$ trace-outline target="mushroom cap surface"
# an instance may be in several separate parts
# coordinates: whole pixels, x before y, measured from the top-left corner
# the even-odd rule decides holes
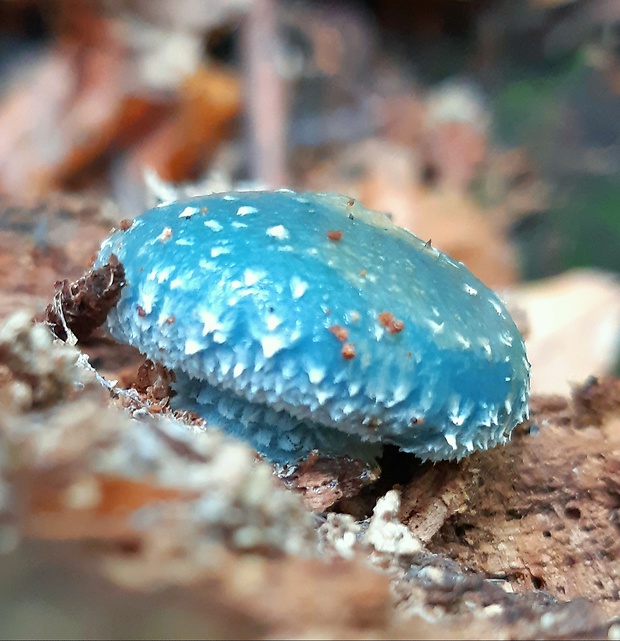
[[[120,300],[106,319],[110,334],[178,373],[179,402],[251,441],[256,449],[274,461],[287,462],[304,456],[315,447],[327,454],[349,452],[356,442],[375,453],[377,444],[392,443],[427,460],[453,459],[505,441],[514,427],[528,416],[529,367],[522,338],[500,299],[464,266],[396,225],[385,215],[368,210],[345,195],[279,192],[242,192],[211,195],[158,206],[135,219],[129,228],[117,231],[103,243],[96,264],[103,266],[114,253],[124,266],[126,281]]]

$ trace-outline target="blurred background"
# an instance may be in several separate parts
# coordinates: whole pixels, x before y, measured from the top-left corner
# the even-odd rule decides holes
[[[38,250],[75,244],[70,225],[46,220],[40,204],[60,193],[109,203],[111,222],[137,215],[155,199],[233,189],[286,187],[341,192],[360,199],[366,206],[390,213],[395,221],[468,265],[479,278],[504,294],[528,339],[536,392],[560,392],[589,375],[617,371],[620,298],[616,277],[620,268],[620,3],[616,0],[405,0],[290,1],[260,0],[1,0],[0,5],[0,190],[4,199],[0,232],[30,229]],[[39,202],[28,222],[6,203]]]

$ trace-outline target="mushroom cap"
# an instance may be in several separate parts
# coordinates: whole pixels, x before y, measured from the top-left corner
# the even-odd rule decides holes
[[[528,416],[529,367],[522,338],[500,299],[464,266],[393,223],[385,215],[368,210],[346,196],[282,191],[217,194],[161,205],[136,218],[128,229],[117,231],[103,243],[96,265],[104,265],[114,253],[125,268],[126,281],[120,300],[106,319],[111,335],[136,347],[146,355],[178,373],[180,402],[251,441],[262,454],[282,462],[302,457],[315,447],[337,453],[351,451],[352,443],[366,443],[372,453],[380,443],[392,443],[427,460],[453,459],[506,440],[513,428]]]

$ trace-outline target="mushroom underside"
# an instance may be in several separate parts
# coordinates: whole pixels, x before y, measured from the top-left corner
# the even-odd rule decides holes
[[[373,468],[382,451],[381,442],[365,441],[355,435],[348,434],[335,428],[319,424],[307,419],[301,420],[282,410],[276,410],[266,405],[248,401],[232,392],[214,387],[202,380],[190,377],[183,372],[175,372],[176,381],[173,386],[176,393],[172,400],[173,408],[193,411],[205,419],[207,426],[219,427],[228,433],[249,443],[257,452],[276,464],[283,465],[306,459],[313,450],[332,457],[345,456],[362,461]]]
[[[259,453],[275,464],[283,465],[306,459],[314,451],[319,451],[321,455],[334,457],[345,456],[362,461],[373,468],[382,452],[382,445],[388,443],[395,445],[404,451],[413,453],[423,460],[461,459],[474,449],[485,449],[507,441],[511,428],[502,421],[479,430],[475,442],[468,445],[446,438],[444,429],[440,426],[422,424],[416,430],[416,435],[405,440],[396,435],[392,438],[378,435],[373,438],[372,431],[365,437],[307,419],[299,419],[283,409],[277,410],[267,405],[249,401],[231,391],[210,385],[205,381],[191,377],[182,371],[175,371],[176,381],[173,385],[176,395],[172,400],[173,408],[193,411],[205,419],[207,426],[216,426],[247,442]]]

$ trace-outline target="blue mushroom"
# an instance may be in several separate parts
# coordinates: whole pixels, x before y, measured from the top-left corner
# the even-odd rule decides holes
[[[521,336],[498,296],[461,264],[391,222],[389,218],[341,195],[279,191],[217,194],[161,205],[146,212],[103,243],[95,266],[103,266],[114,253],[124,266],[126,281],[120,300],[106,320],[110,333],[176,373],[174,405],[199,412],[208,422],[239,436],[276,464],[302,461],[313,449],[326,456],[346,455],[370,462],[380,454],[382,444],[390,443],[425,460],[459,459],[471,452],[505,442],[516,425],[528,417],[529,365]]]

